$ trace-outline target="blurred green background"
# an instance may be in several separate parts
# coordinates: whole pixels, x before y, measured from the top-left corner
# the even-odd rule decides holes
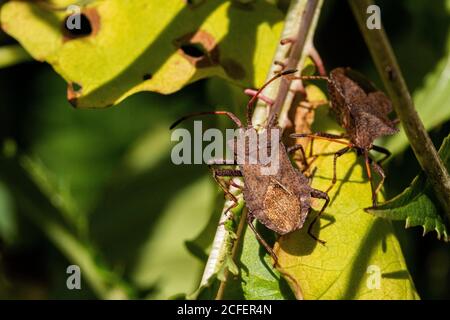
[[[109,297],[168,298],[180,293],[189,293],[194,290],[202,274],[205,258],[195,247],[205,247],[211,242],[222,202],[222,196],[205,166],[174,166],[170,160],[170,124],[181,115],[194,110],[226,109],[240,112],[246,102],[243,96],[236,97],[236,90],[221,80],[213,79],[197,82],[170,96],[147,93],[136,94],[118,106],[102,110],[76,110],[66,101],[66,84],[48,65],[36,62],[28,62],[0,69],[0,140],[6,153],[12,155],[0,161],[0,292],[0,298],[105,298]],[[379,1],[383,20],[409,87],[417,101],[428,101],[437,85],[449,87],[450,1],[403,0],[399,1]],[[338,0],[326,0],[314,42],[328,70],[338,66],[349,66],[363,72],[380,85],[368,52],[346,3]],[[433,233],[422,238],[420,227],[405,231],[403,223],[395,223],[396,231],[401,241],[407,263],[420,296],[425,299],[450,299],[450,251],[448,245],[437,240]],[[398,152],[386,168],[388,178],[384,187],[388,198],[400,193],[420,170],[410,148],[403,149],[391,141],[387,143]],[[440,116],[430,124],[432,139],[438,147],[450,129],[450,88],[430,111],[428,104],[417,105],[423,117]],[[84,261],[82,290],[66,290],[66,267],[73,263],[71,257]],[[2,33],[0,41],[3,45],[16,43]],[[441,75],[446,69],[447,77],[437,77],[437,84],[426,80],[437,74]],[[90,274],[103,280],[89,279]],[[74,245],[73,238],[81,239]]]

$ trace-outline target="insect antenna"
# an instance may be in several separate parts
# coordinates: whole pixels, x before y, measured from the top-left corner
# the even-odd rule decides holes
[[[238,117],[232,113],[227,111],[204,111],[206,112],[201,112],[193,113],[186,115],[176,121],[170,126],[170,130],[174,128],[180,124],[182,122],[190,118],[198,116],[207,115],[224,115],[229,117],[237,126],[237,127],[242,128],[242,124]]]
[[[254,105],[255,103],[262,91],[270,84],[277,79],[281,77],[295,73],[298,70],[294,69],[290,69],[279,73],[277,74],[266,82],[256,93],[249,101],[247,105],[247,122],[248,126],[252,126],[252,119],[251,121]]]

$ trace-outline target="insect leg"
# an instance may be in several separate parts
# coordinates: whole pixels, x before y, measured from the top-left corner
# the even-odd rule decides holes
[[[383,163],[385,160],[391,156],[391,152],[385,148],[380,146],[373,145],[371,149],[380,153],[384,154],[384,157],[378,161],[376,162],[379,164]]]
[[[274,103],[274,100],[262,94],[259,94],[259,99],[263,101],[268,105],[271,107]],[[257,92],[259,91],[252,89],[245,89],[244,92],[245,94],[253,97],[254,96],[259,93]]]
[[[274,261],[274,266],[278,265],[278,258],[274,252],[273,250],[262,237],[257,231],[254,225],[253,224],[254,219],[253,215],[249,212],[248,211],[247,218],[247,222],[250,228],[254,233],[258,241],[264,246],[266,250],[271,256]]]
[[[320,75],[322,76],[326,76],[326,70],[324,64],[320,55],[317,50],[313,44],[311,44],[308,49],[308,53],[311,58],[316,66]]]
[[[376,193],[374,189],[373,182],[372,174],[370,166],[370,163],[371,161],[369,157],[367,149],[366,151],[365,149],[364,154],[365,164],[366,170],[371,188],[372,196],[372,201],[373,207],[376,207],[377,205],[376,197]]]
[[[262,91],[269,85],[274,81],[279,78],[284,76],[289,75],[297,71],[298,70],[286,70],[277,74],[270,79],[260,88],[258,90],[254,96],[250,99],[247,105],[247,124],[250,128],[252,125],[252,117],[254,106],[255,103]]]
[[[377,186],[377,187],[375,190],[375,199],[377,194],[378,194],[382,187],[386,176],[383,169],[379,163],[380,162],[376,162],[369,158],[369,161],[371,161],[371,164],[375,171],[381,176],[381,180]]]
[[[336,183],[337,179],[336,169],[337,161],[338,158],[346,153],[350,150],[350,147],[343,147],[345,148],[341,149],[334,154],[333,163],[333,176],[331,185],[330,185],[326,191],[328,193]]]
[[[305,151],[302,145],[301,144],[297,144],[292,146],[291,146],[287,148],[287,153],[289,154],[294,152],[298,150],[300,150],[302,155],[302,162],[305,168],[305,170],[309,167],[306,157]]]
[[[327,193],[316,189],[312,189],[311,194],[312,198],[325,199],[325,202],[321,209],[317,215],[311,223],[308,228],[308,233],[311,237],[317,241],[322,244],[325,244],[326,242],[318,238],[313,234],[312,233],[312,228],[313,226],[318,220],[328,205],[330,201],[330,199]]]
[[[236,184],[232,181],[227,183],[218,178],[221,177],[238,177],[242,176],[242,172],[240,170],[232,169],[217,169],[213,168],[213,165],[208,165],[209,169],[213,172],[213,177],[216,182],[224,192],[224,196],[229,198],[233,202],[224,212],[225,215],[238,205],[238,200],[234,194],[230,192],[229,187],[231,185],[238,188],[242,189],[242,187]]]

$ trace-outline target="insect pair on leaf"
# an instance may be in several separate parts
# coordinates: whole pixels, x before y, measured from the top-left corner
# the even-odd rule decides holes
[[[336,163],[338,158],[352,149],[364,157],[366,170],[371,186],[373,206],[376,206],[376,196],[382,186],[385,176],[380,164],[371,158],[368,151],[373,150],[385,154],[384,160],[390,154],[388,150],[373,144],[374,140],[381,136],[394,134],[398,131],[395,127],[397,121],[391,121],[387,115],[392,111],[392,104],[387,97],[359,74],[347,68],[338,68],[331,71],[330,76],[294,76],[295,70],[282,71],[272,78],[257,91],[247,104],[247,122],[244,126],[239,118],[229,111],[210,111],[191,114],[180,119],[172,125],[171,129],[190,117],[204,115],[224,115],[230,118],[244,133],[250,130],[255,130],[251,119],[255,103],[263,90],[271,83],[281,77],[302,80],[327,80],[331,109],[336,113],[338,123],[346,130],[342,136],[326,133],[295,133],[290,136],[296,138],[322,139],[346,145],[334,154],[332,183],[326,192],[312,188],[308,177],[292,165],[288,155],[300,149],[305,159],[305,152],[300,144],[288,147],[279,139],[277,148],[279,165],[275,174],[269,175],[261,173],[261,169],[271,164],[254,163],[237,163],[235,154],[234,161],[235,169],[222,169],[216,167],[231,164],[221,159],[210,163],[214,177],[232,203],[226,212],[237,206],[238,200],[229,190],[231,185],[242,190],[245,202],[248,209],[247,222],[259,241],[271,255],[276,266],[277,258],[272,249],[255,229],[253,222],[256,219],[279,235],[287,234],[302,228],[311,208],[311,197],[325,200],[324,204],[308,228],[308,234],[324,245],[325,241],[319,239],[311,232],[313,226],[330,202],[328,192],[336,182]],[[280,134],[282,129],[277,126],[278,115],[271,111],[265,126],[258,131],[258,138],[270,131],[277,130]],[[373,186],[371,166],[382,177],[377,187]],[[228,181],[223,180],[224,177],[243,177],[244,187],[234,183],[232,179]],[[259,153],[260,148],[274,149],[267,145],[258,145],[252,149]],[[250,152],[246,145],[245,154],[247,160]]]

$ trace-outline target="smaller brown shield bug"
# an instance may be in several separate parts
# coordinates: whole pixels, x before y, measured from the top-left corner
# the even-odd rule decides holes
[[[234,160],[216,160],[209,163],[213,170],[214,177],[225,193],[225,196],[234,202],[226,211],[227,212],[238,205],[238,199],[228,190],[230,184],[241,189],[248,209],[247,222],[259,241],[271,255],[276,265],[277,258],[274,252],[257,231],[253,223],[255,218],[268,228],[280,235],[287,234],[302,228],[311,207],[311,198],[325,199],[325,202],[318,214],[308,228],[308,234],[316,240],[324,244],[324,242],[311,233],[312,227],[329,203],[329,197],[326,193],[311,187],[309,179],[293,166],[287,154],[301,148],[300,144],[287,149],[281,140],[281,128],[273,125],[268,125],[257,132],[252,123],[251,118],[254,103],[264,88],[276,79],[296,72],[296,70],[289,70],[280,73],[275,76],[259,89],[247,105],[247,126],[243,125],[237,116],[227,111],[210,111],[191,114],[180,119],[172,125],[171,129],[178,125],[181,121],[194,116],[205,115],[227,115],[242,132],[244,137],[245,161],[239,161],[239,148],[234,148]],[[243,177],[244,187],[232,182],[222,182],[223,177]],[[276,163],[263,163],[260,156],[262,151],[275,157]],[[238,166],[234,169],[216,169],[215,166],[220,166],[225,164]],[[256,143],[252,144],[252,140],[247,138],[252,136],[256,137]],[[252,158],[257,160],[253,163],[247,161]],[[277,137],[276,142],[271,138]],[[235,146],[239,145],[234,139]],[[272,170],[275,165],[276,170]]]
[[[364,157],[366,170],[371,186],[373,207],[377,206],[376,197],[383,184],[385,177],[381,164],[391,153],[386,149],[373,144],[374,140],[382,136],[391,135],[398,132],[396,125],[398,121],[390,120],[388,116],[392,111],[392,103],[385,94],[379,90],[361,74],[349,68],[336,68],[330,72],[329,77],[319,76],[306,76],[294,77],[295,79],[308,80],[322,79],[327,81],[331,109],[335,112],[338,122],[345,130],[345,134],[337,135],[321,132],[310,134],[292,134],[291,137],[296,138],[308,137],[314,139],[322,139],[344,144],[344,148],[335,153],[333,164],[333,176],[332,183],[327,192],[336,184],[336,163],[338,158],[353,148],[358,154]],[[376,188],[373,186],[371,167],[382,177]],[[385,155],[380,161],[374,161],[369,154],[372,149]]]

